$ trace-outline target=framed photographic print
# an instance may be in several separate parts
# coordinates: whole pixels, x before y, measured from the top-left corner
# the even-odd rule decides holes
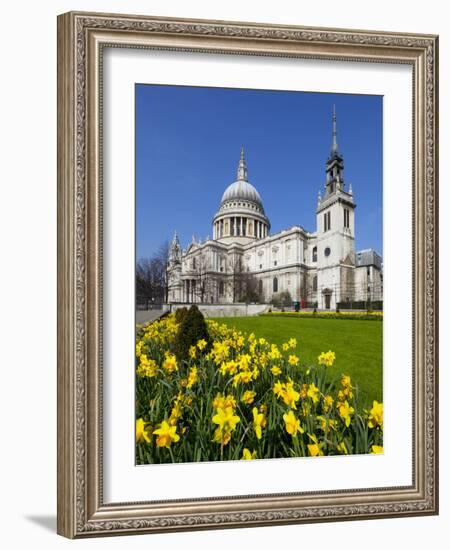
[[[67,13],[58,17],[58,259],[58,533],[71,538],[106,535],[436,514],[438,510],[437,383],[437,36],[87,13]]]

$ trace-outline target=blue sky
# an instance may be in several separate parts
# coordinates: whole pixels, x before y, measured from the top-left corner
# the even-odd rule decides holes
[[[316,222],[315,212],[318,190],[323,190],[325,179],[325,163],[331,147],[332,109],[336,104],[338,140],[339,149],[344,158],[346,189],[351,182],[357,207],[355,213],[356,249],[374,248],[382,255],[382,96],[377,96],[192,87],[137,84],[136,89],[136,259],[151,256],[163,242],[172,238],[174,230],[178,232],[183,248],[190,243],[193,234],[201,240],[212,234],[211,223],[225,188],[235,180],[241,145],[245,148],[249,180],[258,189],[271,224],[271,234],[297,224],[315,232]]]

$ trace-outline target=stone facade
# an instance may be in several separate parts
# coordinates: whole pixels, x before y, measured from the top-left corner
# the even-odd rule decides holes
[[[331,151],[326,164],[326,181],[323,195],[319,192],[316,213],[316,232],[309,232],[297,224],[276,234],[270,234],[270,222],[266,215],[260,195],[256,189],[248,180],[248,173],[243,149],[240,156],[236,181],[225,190],[218,210],[213,219],[213,238],[202,242],[192,241],[186,250],[182,250],[178,237],[175,233],[170,249],[168,268],[168,294],[170,303],[214,303],[223,304],[239,302],[250,286],[260,302],[269,303],[277,293],[288,291],[293,300],[301,302],[304,306],[322,309],[335,309],[337,304],[358,301],[382,301],[382,259],[373,249],[355,253],[355,203],[351,184],[347,190],[344,181],[344,162],[337,145],[336,116],[333,112],[333,134]]]

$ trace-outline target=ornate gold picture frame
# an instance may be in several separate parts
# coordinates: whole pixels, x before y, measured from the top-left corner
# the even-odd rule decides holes
[[[58,533],[69,538],[96,536],[271,525],[308,522],[350,520],[438,514],[438,257],[438,162],[438,37],[430,35],[297,27],[246,23],[71,12],[58,17]],[[145,502],[106,502],[104,498],[103,450],[103,231],[103,56],[106,48],[193,52],[206,56],[215,54],[355,62],[402,64],[412,67],[412,182],[404,197],[412,202],[413,297],[411,349],[404,351],[412,357],[412,418],[408,429],[412,430],[411,485],[403,486],[279,493],[266,493],[262,484],[259,494],[168,500],[152,499],[151,489]]]

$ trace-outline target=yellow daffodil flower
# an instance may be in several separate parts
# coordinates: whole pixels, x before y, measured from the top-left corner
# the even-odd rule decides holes
[[[318,387],[313,383],[311,383],[308,388],[307,392],[307,396],[314,402],[312,403],[316,403],[319,401],[319,397],[320,393]]]
[[[233,378],[233,386],[235,387],[239,384],[241,383],[246,384],[250,382],[253,376],[252,372],[248,371],[244,371],[237,373]]]
[[[311,457],[322,456],[324,454],[322,449],[323,445],[323,443],[319,443],[316,436],[308,433],[308,436],[313,443],[307,445]]]
[[[146,354],[142,353],[140,356],[140,363],[137,369],[137,375],[142,378],[150,378],[156,376],[157,372],[157,364],[153,359],[149,359]]]
[[[350,376],[343,374],[342,373],[341,381],[341,385],[345,388],[353,387],[351,385],[351,380]]]
[[[246,391],[245,391],[241,399],[241,401],[248,405],[252,404],[256,395],[256,392],[254,391],[248,390]]]
[[[297,340],[294,338],[290,338],[288,342],[289,347],[293,349],[295,349],[297,345]]]
[[[383,446],[373,445],[372,446],[370,455],[371,454],[383,454],[384,452]]]
[[[266,426],[267,422],[266,418],[264,413],[259,413],[257,408],[255,406],[252,410],[253,418],[253,427],[256,435],[258,439],[261,439],[262,435],[262,429]]]
[[[249,449],[245,448],[243,450],[243,454],[241,460],[251,460],[256,459],[257,455],[257,454],[256,450],[252,452]]]
[[[223,432],[219,426],[215,431],[214,434],[213,441],[224,446],[228,444],[231,439],[231,432],[227,431]]]
[[[335,359],[335,353],[331,351],[327,351],[329,352],[323,352],[319,355],[318,360],[319,365],[323,365],[327,367],[329,367],[333,366]]]
[[[288,359],[288,361],[289,365],[293,366],[297,366],[299,363],[299,359],[298,357],[294,355],[290,355]]]
[[[299,421],[296,417],[292,410],[282,416],[285,423],[285,429],[291,436],[296,437],[298,432],[305,433],[301,426]]]
[[[285,388],[282,396],[285,403],[291,408],[295,410],[296,408],[296,403],[300,398],[300,394],[294,389],[293,382],[288,382],[290,383],[285,384]]]
[[[190,369],[186,386],[188,388],[192,388],[198,380],[198,370],[196,366],[194,366]]]
[[[338,408],[339,414],[343,420],[344,420],[347,427],[350,425],[351,420],[351,416],[352,416],[354,412],[354,408],[350,406],[349,405],[347,401],[344,402],[339,404]]]
[[[176,432],[176,425],[171,426],[167,421],[162,421],[159,426],[153,433],[158,436],[156,440],[156,444],[160,447],[164,447],[169,448],[172,442],[176,443],[181,438]]]
[[[219,426],[222,431],[233,431],[240,420],[239,416],[235,415],[233,407],[227,407],[223,409],[218,407],[217,414],[213,416],[212,421]]]
[[[140,418],[136,420],[136,442],[138,443],[142,441],[143,442],[150,443],[151,441],[151,430],[148,422],[143,422],[145,421],[141,418]]]
[[[214,399],[213,402],[213,407],[216,409],[220,409],[218,408],[225,409],[229,407],[230,407],[234,409],[236,406],[236,400],[234,396],[230,394],[225,396],[220,393],[218,393]]]
[[[374,428],[378,426],[382,428],[383,424],[383,404],[373,400],[373,406],[369,413],[368,424],[369,428]]]
[[[197,346],[200,351],[201,351],[206,348],[207,344],[206,340],[202,339],[201,339],[197,342]]]
[[[334,400],[332,396],[330,395],[325,395],[323,399],[323,408],[325,413],[327,413],[331,408],[334,402]]]
[[[177,361],[175,355],[174,355],[170,353],[166,353],[164,362],[163,363],[163,368],[169,372],[170,373],[174,372],[174,371],[178,370],[178,366]]]

